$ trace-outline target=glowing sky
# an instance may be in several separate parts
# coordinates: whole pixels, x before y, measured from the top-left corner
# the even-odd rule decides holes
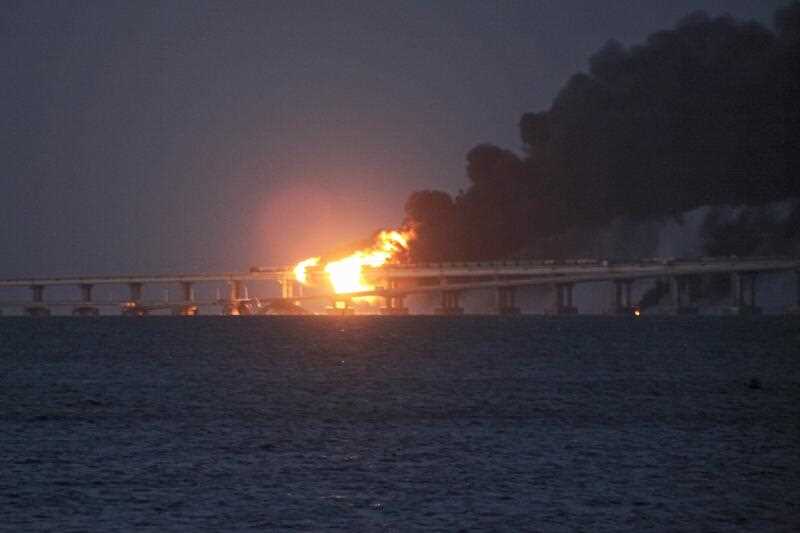
[[[366,236],[377,227],[399,224],[406,195],[417,188],[441,188],[454,192],[464,185],[464,155],[471,146],[486,141],[518,149],[516,124],[523,112],[546,108],[559,88],[611,36],[631,45],[696,8],[769,22],[780,1],[596,1],[540,2],[310,2],[5,2],[0,20],[0,112],[4,125],[0,130],[0,276],[130,272],[238,270],[253,264],[283,264],[324,251],[326,246]]]

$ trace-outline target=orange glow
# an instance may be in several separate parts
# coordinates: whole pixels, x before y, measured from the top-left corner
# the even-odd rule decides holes
[[[331,285],[336,293],[346,293],[368,291],[375,288],[364,277],[365,269],[374,269],[396,260],[398,256],[409,249],[409,243],[414,237],[413,229],[402,230],[384,230],[379,233],[371,247],[356,251],[343,258],[325,263],[324,270]],[[313,257],[300,262],[294,267],[295,279],[305,285],[309,284],[306,269],[320,264],[320,257]]]
[[[300,262],[295,266],[293,270],[296,280],[305,285],[309,284],[308,283],[307,274],[306,272],[307,268],[317,266],[320,260],[320,257],[313,257],[307,259]]]
[[[634,315],[637,317],[640,317],[641,315],[641,311],[639,309],[635,309],[634,311]]]

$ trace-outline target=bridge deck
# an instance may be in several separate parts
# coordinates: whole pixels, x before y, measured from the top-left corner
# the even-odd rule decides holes
[[[215,282],[232,282],[236,281],[249,282],[283,279],[289,271],[282,269],[273,271],[252,273],[187,274],[159,275],[128,275],[106,276],[91,276],[32,278],[0,279],[0,287],[27,287],[37,285],[45,286],[68,285],[79,285],[86,284],[91,285],[143,283],[176,283],[185,282],[192,283]]]
[[[749,272],[800,271],[800,258],[770,257],[766,258],[705,258],[693,260],[671,260],[655,259],[624,263],[610,263],[606,261],[581,260],[560,262],[548,261],[509,261],[485,263],[458,263],[391,265],[367,273],[368,277],[378,285],[382,279],[410,280],[414,279],[436,281],[436,286],[424,285],[391,290],[380,289],[350,296],[403,294],[441,290],[440,279],[457,278],[459,283],[446,285],[449,289],[532,285],[554,283],[574,283],[721,273]],[[281,281],[292,277],[291,268],[262,268],[240,273],[230,273],[94,276],[0,279],[0,288],[27,287],[33,286],[176,283]],[[310,270],[310,278],[319,280],[325,274],[320,270]],[[323,297],[331,294],[324,294],[291,299],[306,299]]]

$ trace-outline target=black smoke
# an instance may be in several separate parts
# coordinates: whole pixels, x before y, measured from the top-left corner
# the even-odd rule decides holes
[[[798,228],[800,228],[800,201],[793,201],[779,209],[772,205],[764,207],[752,207],[735,210],[725,209],[712,209],[705,218],[701,231],[704,241],[705,252],[712,256],[728,255],[745,256],[800,255],[800,242],[798,242]]]
[[[603,226],[620,217],[637,220],[674,216],[700,206],[762,205],[800,196],[800,1],[776,11],[773,31],[755,22],[737,20],[729,16],[712,18],[702,11],[689,14],[672,29],[651,34],[643,44],[627,47],[614,40],[608,42],[589,59],[589,72],[572,75],[547,111],[523,114],[519,125],[525,156],[486,143],[475,147],[467,155],[468,188],[453,198],[443,191],[415,191],[406,203],[407,219],[417,226],[418,239],[412,254],[416,261],[497,259],[517,254],[569,255],[572,250],[563,236]],[[721,245],[712,248],[720,254],[738,246],[722,243],[723,225],[708,223],[707,233]],[[796,234],[798,229],[775,223],[774,230]]]

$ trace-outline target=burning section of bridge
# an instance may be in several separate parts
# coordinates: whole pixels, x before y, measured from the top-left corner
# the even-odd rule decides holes
[[[312,257],[299,262],[293,270],[296,280],[304,285],[308,285],[309,283],[307,269],[318,266],[321,258],[319,257]]]
[[[335,260],[325,261],[320,257],[312,257],[299,262],[294,269],[294,274],[297,281],[307,286],[312,284],[312,280],[309,276],[309,268],[321,268],[334,291],[338,294],[343,294],[373,290],[374,286],[366,279],[366,274],[371,270],[379,268],[386,264],[399,263],[406,259],[408,254],[410,243],[414,238],[414,233],[412,229],[401,228],[394,230],[383,230],[376,235],[372,246],[355,251],[344,257]]]

